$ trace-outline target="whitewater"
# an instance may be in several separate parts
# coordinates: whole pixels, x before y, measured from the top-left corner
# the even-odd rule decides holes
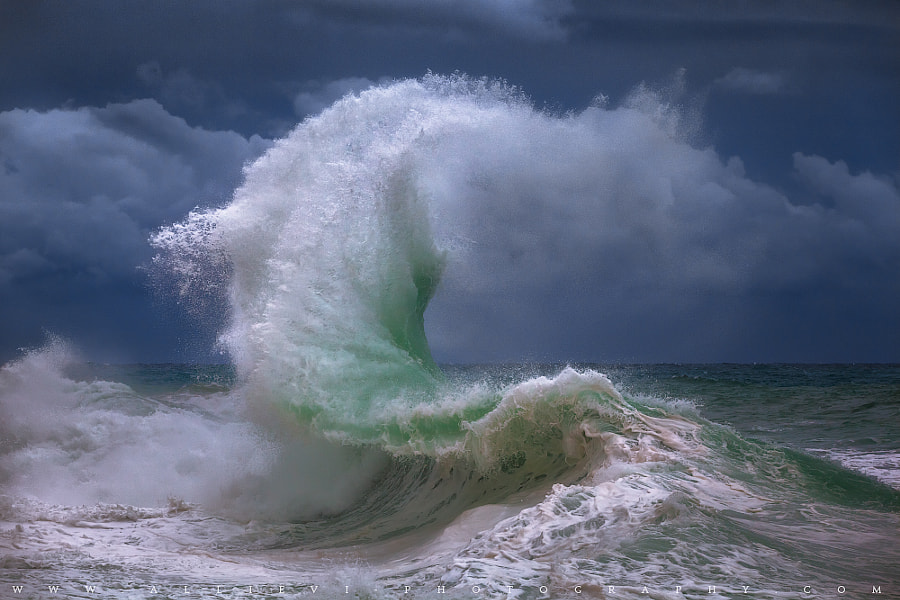
[[[701,168],[718,178],[706,191],[738,186],[738,164],[721,165],[713,153],[691,149],[693,162],[680,160],[689,128],[682,115],[644,88],[614,111],[601,98],[582,113],[559,115],[535,109],[522,92],[501,82],[431,75],[351,94],[301,124],[245,170],[245,179],[226,206],[196,211],[154,234],[155,268],[199,318],[213,310],[228,314],[219,341],[229,365],[92,365],[61,339],[26,354],[0,369],[0,598],[98,598],[600,598],[869,597],[900,597],[898,527],[900,523],[900,370],[895,366],[753,366],[437,365],[426,338],[426,310],[449,280],[472,293],[496,283],[496,266],[517,263],[518,274],[532,269],[516,225],[551,221],[559,245],[576,244],[592,232],[580,230],[579,213],[595,190],[628,188],[636,197],[661,181],[631,181],[632,162],[648,144],[671,154],[670,169]],[[700,259],[683,277],[741,277]],[[549,207],[540,195],[549,188],[572,195],[572,204]],[[532,288],[524,275],[502,291],[511,302]]]

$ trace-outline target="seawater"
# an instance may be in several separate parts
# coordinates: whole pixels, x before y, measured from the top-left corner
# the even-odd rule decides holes
[[[679,141],[679,116],[646,92],[615,111],[598,104],[574,116],[537,112],[520,92],[500,82],[431,75],[348,96],[297,128],[246,169],[244,182],[225,206],[197,211],[153,234],[156,274],[201,319],[225,314],[219,342],[228,366],[142,365],[108,366],[85,363],[67,343],[55,339],[0,369],[0,597],[210,598],[693,598],[898,596],[900,369],[895,365],[438,365],[427,342],[426,311],[449,277],[456,293],[484,291],[496,281],[489,267],[521,254],[523,239],[499,234],[552,214],[562,243],[578,243],[598,232],[567,227],[577,220],[579,202],[596,207],[598,189],[668,202],[672,195],[642,189],[659,178],[634,175],[646,147],[666,153],[665,168],[680,169],[686,154],[727,189],[737,168]],[[514,290],[498,290],[502,298],[529,294],[528,264],[522,263]],[[739,271],[700,265],[686,277],[740,277]],[[571,198],[573,203],[550,207],[548,198]]]
[[[428,448],[355,445],[302,433],[294,440],[247,415],[234,368],[226,365],[103,365],[72,363],[62,348],[50,348],[6,365],[0,374],[3,413],[0,588],[3,597],[45,598],[57,584],[63,596],[124,598],[245,597],[548,597],[742,597],[744,585],[754,597],[869,597],[874,589],[896,598],[900,513],[899,420],[900,367],[893,365],[501,365],[445,366],[441,393],[456,405],[456,436],[450,435],[447,415],[409,414],[423,440],[441,440]]]

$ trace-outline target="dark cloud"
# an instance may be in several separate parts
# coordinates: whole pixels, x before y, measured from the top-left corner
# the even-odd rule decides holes
[[[441,31],[446,35],[467,37],[488,30],[509,36],[524,37],[534,40],[560,40],[566,36],[560,20],[574,13],[571,0],[434,0],[426,6],[416,0],[374,0],[363,4],[349,0],[317,0],[306,4],[318,13],[338,20],[365,21],[393,29],[400,27],[420,28]]]
[[[394,79],[458,71],[507,79],[552,113],[581,112],[600,92],[620,106],[643,80],[645,90],[665,87],[683,68],[682,89],[663,100],[680,118],[680,146],[640,147],[625,131],[617,133],[609,161],[620,169],[617,181],[600,182],[594,172],[558,168],[557,178],[575,177],[574,191],[548,191],[575,200],[563,216],[524,182],[484,181],[503,193],[522,198],[522,206],[503,205],[511,224],[499,226],[492,252],[522,280],[492,293],[495,303],[483,304],[448,284],[433,315],[495,314],[495,321],[473,318],[472,332],[437,318],[432,324],[447,357],[459,358],[480,328],[501,333],[477,338],[486,356],[579,354],[603,334],[619,339],[617,358],[723,357],[737,335],[758,351],[778,346],[787,360],[842,347],[851,357],[897,358],[897,344],[869,344],[865,333],[880,329],[900,336],[889,306],[897,303],[896,273],[896,199],[900,120],[900,13],[895,2],[804,1],[787,3],[534,1],[442,0],[427,5],[410,0],[346,1],[179,2],[129,3],[50,0],[0,3],[0,284],[2,352],[35,342],[41,328],[101,331],[105,317],[117,321],[106,341],[128,347],[153,303],[135,266],[150,257],[146,237],[163,223],[179,221],[196,204],[224,202],[240,179],[240,165],[266,146],[262,139],[285,135],[297,121],[317,113],[343,95]],[[578,194],[591,182],[640,201],[626,206],[620,199],[601,210]],[[171,344],[172,326],[156,322],[159,349]],[[653,289],[672,292],[670,308],[659,312]],[[527,267],[545,274],[545,287],[535,287],[523,276]],[[578,268],[552,272],[561,252]],[[701,337],[691,316],[702,313],[709,316]],[[623,166],[627,155],[638,165],[645,157],[656,169]],[[493,282],[471,276],[470,293]],[[479,151],[491,162],[496,149],[486,146]],[[529,346],[524,331],[547,344]],[[536,315],[515,325],[512,315]],[[679,201],[665,209],[666,192]]]
[[[37,300],[46,311],[64,315],[84,294],[87,304],[78,318],[98,322],[120,301],[131,306],[134,295],[147,294],[145,277],[136,269],[152,256],[146,239],[156,227],[176,219],[195,206],[225,203],[239,179],[242,165],[263,151],[267,143],[258,136],[249,140],[233,132],[214,132],[188,126],[182,119],[172,116],[153,100],[141,100],[98,108],[47,111],[17,110],[0,113],[0,155],[6,167],[0,178],[0,296],[22,316],[14,325],[18,336],[4,334],[0,337],[20,346],[37,342],[43,328],[53,327],[57,333],[90,337],[83,324],[29,310]],[[132,323],[129,334],[136,335],[147,323]],[[11,347],[2,348],[7,357]],[[4,319],[4,328],[13,324]]]
[[[587,0],[575,0],[572,13],[573,19],[634,25],[638,27],[657,28],[661,26],[675,26],[696,35],[699,31],[736,33],[742,27],[760,28],[771,33],[779,28],[789,31],[837,26],[844,29],[869,28],[885,30],[895,29],[899,26],[892,20],[897,12],[895,4],[889,0],[873,1],[862,3],[845,0],[801,0],[788,3],[774,2],[736,3],[725,0],[716,0],[700,4],[686,0],[647,0],[640,2],[598,3]]]
[[[900,294],[900,285],[893,274],[900,272],[900,192],[894,179],[869,173],[851,174],[845,163],[796,153],[794,159],[797,177],[818,200],[802,207],[778,189],[748,177],[739,158],[721,158],[713,149],[690,146],[678,132],[677,114],[650,92],[642,91],[622,107],[611,111],[588,111],[559,125],[558,139],[539,131],[517,130],[514,123],[480,141],[465,140],[477,177],[473,186],[470,173],[439,186],[466,200],[474,213],[457,216],[465,240],[457,243],[430,322],[437,354],[449,360],[471,360],[472,348],[484,358],[515,358],[518,352],[545,359],[562,354],[579,360],[763,360],[773,348],[796,348],[800,343],[778,344],[778,339],[841,338],[843,344],[806,349],[809,360],[839,361],[858,356],[872,360],[898,351],[894,333],[900,324],[893,305]],[[865,335],[858,329],[861,322],[878,323]],[[436,172],[452,156],[441,156],[431,168]]]

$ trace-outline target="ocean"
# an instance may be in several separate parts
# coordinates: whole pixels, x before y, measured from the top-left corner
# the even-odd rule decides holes
[[[500,294],[510,306],[531,292],[526,237],[518,238],[514,224],[565,217],[557,243],[593,235],[561,210],[531,214],[545,185],[576,194],[585,172],[602,188],[621,180],[615,150],[634,137],[664,146],[677,125],[659,104],[615,112],[596,106],[570,119],[537,112],[518,91],[498,82],[431,75],[351,95],[303,123],[245,170],[245,180],[225,206],[195,211],[152,235],[154,280],[201,322],[217,324],[225,365],[103,365],[84,360],[75,346],[57,338],[0,368],[0,598],[453,598],[634,598],[900,598],[900,365],[437,364],[427,337],[428,303],[450,287],[461,304],[498,282],[491,264],[518,264],[514,285]],[[716,276],[727,289],[741,274],[703,260],[684,278]],[[469,236],[479,218],[497,224],[484,239]],[[643,181],[621,187],[640,197]],[[445,342],[466,329],[440,332]],[[685,149],[671,146],[673,165]]]

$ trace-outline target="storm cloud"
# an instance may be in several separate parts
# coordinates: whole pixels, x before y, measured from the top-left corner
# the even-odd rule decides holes
[[[263,151],[268,143],[259,137],[247,139],[231,131],[214,132],[188,126],[183,120],[168,113],[154,100],[141,100],[98,108],[60,109],[45,112],[16,110],[0,113],[0,237],[0,297],[5,307],[1,338],[25,345],[39,343],[42,329],[83,339],[104,338],[104,342],[125,345],[142,336],[143,325],[133,310],[149,307],[146,277],[137,268],[148,263],[152,255],[147,239],[152,231],[198,205],[225,203],[239,180],[243,164]]]
[[[878,345],[857,324],[874,321],[891,331],[900,325],[893,306],[900,289],[895,273],[900,272],[900,191],[894,177],[849,172],[846,163],[795,153],[795,176],[811,201],[801,205],[773,186],[748,177],[740,157],[721,157],[713,148],[692,146],[679,126],[680,113],[655,94],[643,88],[621,106],[611,110],[596,108],[533,129],[516,121],[482,139],[465,141],[472,162],[460,178],[442,182],[439,187],[459,196],[469,194],[470,213],[459,217],[462,232],[457,258],[451,255],[443,290],[433,303],[435,351],[460,360],[474,352],[481,361],[498,355],[514,361],[519,351],[542,361],[561,356],[574,360],[590,359],[592,349],[602,348],[607,360],[761,361],[779,351],[788,360],[798,339],[840,339],[839,347],[823,346],[810,360],[839,361],[862,355],[875,359]],[[458,149],[436,159],[433,171],[465,154]]]
[[[502,79],[527,93],[536,111],[571,124],[565,140],[530,145],[524,130],[501,152],[487,140],[458,149],[506,175],[452,182],[467,194],[484,198],[483,211],[460,223],[450,267],[426,319],[439,360],[900,360],[898,233],[900,19],[895,2],[796,2],[784,5],[680,2],[490,1],[416,3],[405,0],[225,3],[168,1],[132,4],[51,0],[0,5],[0,259],[0,361],[40,342],[45,330],[65,335],[95,358],[107,360],[209,360],[216,327],[199,334],[190,314],[167,305],[143,268],[153,256],[147,240],[160,226],[181,221],[192,208],[225,204],[242,179],[241,168],[303,120],[313,117],[344,95],[430,72]],[[594,148],[584,140],[602,130],[609,145]]]

